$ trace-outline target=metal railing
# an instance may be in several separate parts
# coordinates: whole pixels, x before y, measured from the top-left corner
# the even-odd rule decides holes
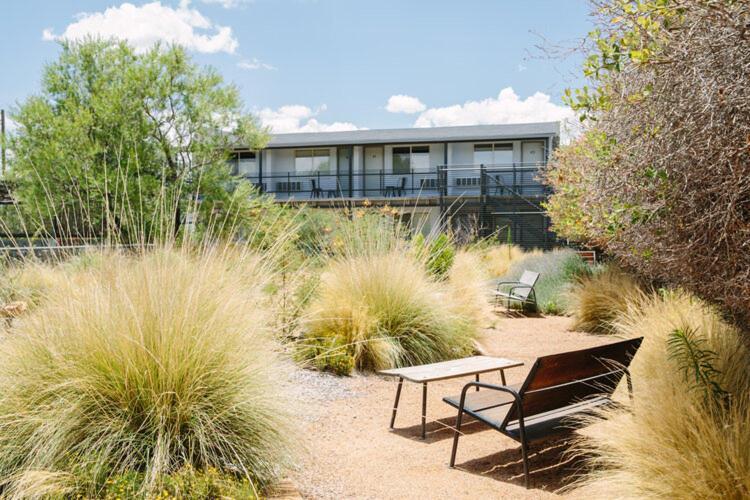
[[[332,173],[319,172],[304,174],[288,172],[246,177],[263,192],[275,195],[277,199],[299,199],[366,198],[416,198],[448,196],[526,196],[547,194],[547,188],[536,179],[543,164],[529,164],[516,163],[497,165],[485,164],[440,165],[425,171],[388,172],[384,170],[356,172]]]

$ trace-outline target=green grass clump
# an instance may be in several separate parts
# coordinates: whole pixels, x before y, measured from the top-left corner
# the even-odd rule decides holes
[[[568,249],[557,249],[549,252],[534,253],[513,262],[508,272],[500,281],[514,281],[520,278],[524,270],[534,271],[540,273],[540,277],[535,287],[538,306],[541,312],[548,314],[561,314],[566,312],[569,307],[568,291],[577,280],[591,273],[590,268],[575,251]]]
[[[382,253],[376,252],[334,259],[321,277],[320,285],[308,311],[306,342],[316,344],[327,340],[353,357],[355,368],[366,371],[433,362],[465,356],[473,352],[475,339],[480,333],[476,320],[471,314],[460,310],[459,304],[451,300],[448,285],[432,279],[425,270],[424,264],[410,252],[398,249]]]
[[[139,495],[154,496],[174,473],[187,466],[203,471],[212,468],[262,488],[275,480],[287,461],[289,445],[283,394],[279,392],[277,380],[284,375],[271,340],[267,268],[258,256],[216,249],[199,251],[161,249],[138,255],[105,254],[94,265],[61,271],[53,266],[36,269],[46,275],[43,300],[4,341],[0,356],[0,488],[10,497],[71,496],[100,497],[109,479],[131,474]]]

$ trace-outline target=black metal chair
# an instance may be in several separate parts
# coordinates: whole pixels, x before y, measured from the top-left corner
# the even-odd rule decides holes
[[[317,181],[315,179],[311,179],[311,189],[310,198],[319,198],[321,197],[323,192],[321,188],[317,185]]]
[[[455,466],[458,441],[461,434],[462,416],[466,414],[520,443],[523,463],[525,487],[529,488],[528,446],[530,442],[541,440],[558,433],[569,432],[575,428],[575,417],[590,414],[603,406],[616,404],[612,399],[612,394],[624,375],[627,380],[628,391],[632,401],[632,382],[627,367],[644,339],[640,337],[592,348],[540,357],[535,362],[525,381],[519,385],[495,385],[479,382],[471,382],[465,385],[460,395],[442,398],[444,401],[458,410],[450,463],[451,468]],[[477,392],[469,390],[477,387]]]
[[[407,177],[401,177],[399,184],[390,186],[385,186],[385,194],[384,192],[385,197],[394,196],[403,196],[405,192]]]

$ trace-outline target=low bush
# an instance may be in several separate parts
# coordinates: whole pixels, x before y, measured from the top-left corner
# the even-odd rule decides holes
[[[412,245],[417,253],[419,259],[425,262],[425,265],[428,272],[437,278],[445,278],[453,263],[455,257],[456,251],[450,237],[442,232],[436,236],[426,239],[421,233],[413,238]]]
[[[623,397],[623,407],[606,409],[593,419],[593,425],[586,428],[578,447],[582,453],[591,457],[582,482],[590,495],[602,498],[748,498],[750,492],[750,353],[737,330],[723,321],[717,312],[702,302],[682,292],[672,292],[630,303],[626,312],[614,323],[618,333],[627,337],[644,336],[644,341],[631,366],[634,392],[633,403]],[[717,393],[729,396],[715,397]]]
[[[480,247],[476,252],[481,256],[482,262],[490,278],[497,278],[504,276],[508,273],[511,264],[525,257],[526,253],[517,245],[504,245],[492,245],[484,247]]]
[[[601,334],[612,333],[614,329],[612,323],[619,315],[626,311],[629,302],[642,297],[643,292],[637,281],[624,272],[614,267],[607,267],[598,272],[583,276],[573,287],[569,296],[567,310],[573,317],[573,323],[571,328],[575,330]]]
[[[321,283],[310,305],[304,350],[312,344],[328,341],[335,347],[340,347],[353,358],[355,367],[361,370],[373,370],[432,362],[465,356],[473,351],[475,338],[479,335],[477,324],[469,312],[460,311],[460,307],[448,299],[448,285],[433,280],[426,273],[423,262],[415,258],[413,253],[400,248],[386,252],[369,252],[356,256],[334,259],[321,277]]]
[[[262,487],[274,480],[287,460],[289,448],[282,401],[277,382],[283,375],[269,330],[268,278],[264,264],[256,256],[216,250],[195,252],[161,249],[141,255],[106,254],[93,264],[48,280],[41,305],[25,318],[15,334],[4,339],[0,357],[0,486],[7,495],[18,497],[79,494],[88,497],[102,496],[108,480],[132,474],[139,495],[154,496],[175,472],[189,465],[200,472],[212,468]],[[52,266],[45,272],[55,275]]]
[[[590,268],[575,251],[568,249],[558,249],[549,252],[539,253],[534,253],[514,262],[507,273],[501,280],[506,281],[515,281],[520,278],[524,270],[529,270],[540,273],[540,277],[535,289],[539,309],[546,314],[560,314],[566,312],[568,308],[568,293],[575,281],[591,272]]]

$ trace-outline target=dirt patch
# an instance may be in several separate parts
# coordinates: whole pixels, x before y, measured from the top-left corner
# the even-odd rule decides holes
[[[326,380],[317,387],[338,386],[327,399],[324,394],[301,393],[298,407],[305,449],[298,469],[291,478],[303,496],[309,498],[352,498],[369,499],[432,498],[548,498],[558,495],[554,492],[571,480],[576,465],[566,460],[567,441],[558,439],[532,446],[530,458],[532,488],[528,490],[523,487],[523,472],[519,444],[476,422],[468,424],[460,441],[455,469],[448,468],[456,411],[441,400],[443,396],[457,394],[468,380],[457,379],[429,384],[427,409],[428,421],[426,441],[420,440],[421,386],[405,382],[403,388],[394,432],[388,428],[396,387],[395,380],[374,375],[337,378],[322,375]],[[507,371],[507,383],[517,383],[523,380],[535,358],[542,355],[584,348],[609,342],[609,338],[568,331],[570,319],[561,317],[499,318],[495,328],[488,330],[481,344],[486,354],[521,360],[526,365]],[[499,374],[491,374],[482,380],[500,383]]]

